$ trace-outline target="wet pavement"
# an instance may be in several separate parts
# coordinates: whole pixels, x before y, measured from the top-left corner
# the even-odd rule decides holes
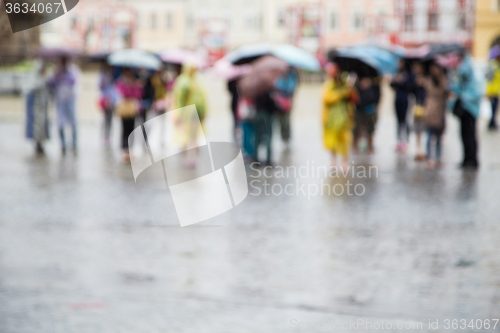
[[[413,151],[403,156],[394,154],[395,125],[390,92],[386,94],[376,136],[376,154],[371,158],[355,157],[354,175],[328,177],[320,172],[330,159],[321,144],[319,84],[304,84],[298,93],[293,116],[293,144],[286,150],[276,136],[275,165],[285,167],[267,171],[270,178],[249,167],[250,194],[244,202],[229,212],[188,228],[180,228],[169,191],[145,189],[135,185],[130,167],[120,161],[116,134],[112,150],[103,149],[100,138],[100,116],[93,105],[95,94],[90,88],[95,77],[87,74],[80,111],[80,140],[78,156],[60,156],[57,138],[50,140],[45,158],[34,158],[31,145],[24,140],[21,101],[0,97],[0,333],[29,332],[206,332],[215,333],[315,331],[348,331],[373,332],[401,331],[446,332],[446,319],[469,320],[492,320],[489,330],[466,327],[458,331],[500,332],[500,323],[493,329],[494,319],[500,318],[500,149],[500,134],[484,132],[485,120],[481,120],[481,169],[478,173],[460,171],[456,167],[461,157],[457,121],[449,116],[444,149],[444,168],[432,171],[413,161]],[[223,83],[206,77],[211,112],[206,124],[208,141],[229,141],[231,120]],[[391,323],[391,328],[366,327],[360,323]],[[438,329],[429,329],[429,322],[439,321]],[[321,189],[333,189],[337,193],[316,193]],[[347,189],[356,187],[359,192],[349,195]],[[290,195],[278,192],[288,186]]]

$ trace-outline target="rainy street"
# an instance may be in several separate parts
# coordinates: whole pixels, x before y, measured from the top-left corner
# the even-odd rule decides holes
[[[414,141],[408,154],[395,154],[396,130],[392,91],[386,86],[378,121],[374,156],[353,156],[352,172],[346,175],[327,175],[320,171],[331,162],[322,144],[320,83],[302,83],[297,93],[292,116],[292,143],[287,149],[275,134],[272,169],[247,165],[249,195],[241,204],[224,214],[192,226],[181,228],[169,190],[146,189],[136,186],[130,166],[121,161],[119,148],[120,122],[115,118],[111,150],[102,146],[101,115],[97,107],[96,72],[84,74],[78,103],[79,153],[62,156],[53,122],[45,157],[34,157],[32,144],[24,139],[24,102],[20,97],[0,96],[0,332],[74,333],[99,332],[251,333],[350,331],[369,332],[447,332],[446,320],[474,320],[474,328],[468,326],[460,332],[500,332],[500,324],[493,326],[500,317],[500,233],[499,214],[500,182],[500,133],[486,131],[486,118],[479,122],[481,167],[478,172],[462,171],[457,167],[462,157],[458,121],[448,114],[442,170],[430,170],[414,160]],[[207,141],[232,141],[229,96],[224,82],[205,74],[202,80],[208,92],[208,114],[205,126]]]

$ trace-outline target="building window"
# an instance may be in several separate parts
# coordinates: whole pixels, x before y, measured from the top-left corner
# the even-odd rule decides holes
[[[364,24],[364,17],[363,13],[359,12],[354,12],[352,15],[351,22],[351,26],[353,31],[359,31],[363,30]]]
[[[408,14],[408,13],[404,15],[404,30],[407,31],[413,31],[414,29],[414,18],[413,14]]]
[[[460,10],[464,10],[466,9],[467,1],[465,0],[457,0],[457,8]]]
[[[428,18],[428,30],[433,31],[438,30],[439,16],[437,13],[429,13]]]
[[[192,29],[194,25],[194,20],[193,16],[188,14],[186,17],[186,26],[188,29]]]
[[[459,13],[457,19],[457,28],[461,30],[466,30],[467,26],[467,18],[465,13]]]
[[[414,1],[412,0],[404,0],[405,2],[405,9],[404,7],[405,12],[413,12],[414,10]]]
[[[165,26],[166,24],[166,29],[169,30],[173,28],[173,16],[171,12],[168,12],[166,15],[166,19]]]
[[[500,11],[500,0],[491,0],[491,9],[494,13],[495,12],[499,13]]]
[[[151,16],[151,29],[154,30],[156,29],[157,25],[157,17],[156,13],[152,13]]]
[[[339,20],[338,13],[333,11],[329,13],[328,22],[329,29],[332,31],[335,31],[339,29]]]
[[[439,1],[437,0],[430,0],[429,3],[429,11],[432,12],[437,12],[439,9]]]
[[[245,24],[248,29],[258,30],[260,27],[261,22],[260,21],[260,17],[257,13],[249,11],[248,11],[245,16]]]
[[[286,13],[285,9],[282,8],[278,10],[277,17],[277,26],[280,27],[284,27],[286,22]]]

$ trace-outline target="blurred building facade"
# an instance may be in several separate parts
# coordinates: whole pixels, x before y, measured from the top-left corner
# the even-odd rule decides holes
[[[489,49],[496,44],[500,44],[500,0],[476,0],[475,7],[476,22],[475,23],[474,36],[473,55],[474,57],[483,58],[487,57]]]
[[[456,42],[471,47],[474,27],[474,6],[475,0],[396,0],[396,12],[399,17],[401,22],[401,26],[398,43],[406,47],[413,47],[428,43],[445,43]]]
[[[84,53],[91,54],[105,53],[124,48],[132,47],[136,46],[136,12],[133,8],[124,4],[119,0],[88,0],[82,1],[71,11],[56,20],[47,23],[41,26],[41,34],[40,38],[42,46],[63,46],[79,50]]]
[[[400,29],[400,21],[395,12],[395,0],[375,0],[371,1],[361,0],[344,1],[340,0],[330,0],[325,2],[324,14],[325,15],[323,27],[324,33],[324,42],[326,46],[339,46],[353,44],[368,41],[380,43],[390,43],[395,41]]]
[[[393,43],[412,48],[427,43],[457,42],[471,47],[474,39],[474,55],[483,56],[495,38],[500,35],[499,0],[260,0],[86,0],[81,2],[74,10],[60,18],[41,27],[41,43],[48,46],[63,45],[74,47],[86,53],[101,53],[127,47],[138,47],[155,52],[171,48],[184,48],[206,52],[214,60],[233,49],[242,45],[261,42],[273,44],[291,43],[315,53],[334,47],[364,42]]]
[[[0,65],[11,64],[30,56],[34,54],[40,45],[40,28],[36,27],[17,33],[13,33],[5,10],[2,7],[0,10]],[[33,13],[26,17],[27,20],[32,20]]]

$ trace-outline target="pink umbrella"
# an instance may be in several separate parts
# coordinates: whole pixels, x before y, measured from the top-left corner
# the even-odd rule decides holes
[[[264,56],[252,63],[252,67],[250,73],[242,77],[239,83],[240,92],[243,97],[255,98],[265,93],[274,87],[275,82],[277,78],[285,74],[289,68],[288,64],[283,60],[274,56],[268,55],[269,56]]]
[[[238,66],[234,65],[229,61],[225,58],[222,58],[215,63],[213,67],[213,72],[218,76],[228,81],[234,80],[236,78],[248,74],[251,70],[251,65],[242,65]]]
[[[462,58],[459,53],[455,52],[454,52],[444,55],[437,55],[435,59],[436,63],[443,67],[451,69],[455,69],[456,68],[461,64],[462,60]]]
[[[407,49],[405,53],[405,58],[423,58],[427,55],[428,55],[431,50],[430,46],[427,44],[424,45],[420,47],[411,49]]]
[[[40,47],[37,52],[37,56],[41,57],[42,58],[73,58],[77,56],[78,52],[74,50],[61,47]]]
[[[187,50],[181,49],[173,49],[165,51],[160,54],[160,58],[163,62],[171,64],[181,65],[185,63],[191,63],[195,64],[198,68],[202,69],[207,67],[207,63],[205,59],[195,52]]]

